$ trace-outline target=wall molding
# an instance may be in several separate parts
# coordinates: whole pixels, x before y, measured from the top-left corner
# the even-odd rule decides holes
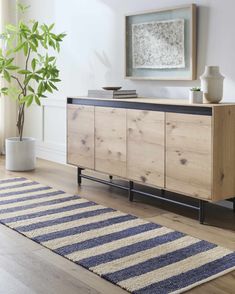
[[[36,157],[60,163],[66,163],[66,142],[64,142],[64,144],[54,141],[50,141],[45,139],[45,130],[48,126],[45,125],[45,112],[46,108],[52,108],[56,109],[57,108],[61,109],[61,108],[65,110],[66,108],[66,99],[50,98],[43,98],[42,100],[41,98],[42,109],[41,114],[42,132],[40,138],[40,140],[37,140],[36,147]],[[66,119],[64,123],[66,124]]]
[[[61,107],[65,108],[66,107],[67,99],[50,98],[49,98],[41,98],[41,103],[42,107],[54,106]]]
[[[36,156],[43,159],[60,163],[66,163],[66,144],[62,144],[50,142],[37,141],[36,148]]]

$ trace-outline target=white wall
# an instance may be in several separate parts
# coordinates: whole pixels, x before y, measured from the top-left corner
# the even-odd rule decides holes
[[[5,152],[5,138],[11,137],[16,135],[16,129],[15,124],[17,112],[16,105],[15,101],[8,98],[4,96],[0,96],[0,154]],[[9,22],[14,23],[16,22],[15,0],[0,0],[0,31],[4,30],[5,25],[9,23]],[[7,83],[0,77],[0,87],[7,86]],[[0,46],[3,46],[2,41],[0,41]]]
[[[72,95],[76,96],[86,94],[88,89],[100,88],[105,85],[121,85],[128,88],[136,88],[141,96],[147,96],[177,98],[187,98],[189,87],[199,85],[199,81],[190,82],[174,81],[134,81],[124,80],[124,15],[133,12],[192,3],[192,1],[160,0],[41,0],[24,0],[32,6],[27,16],[45,22],[55,22],[57,32],[65,31],[68,35],[63,43],[61,53],[58,59],[62,81],[59,88],[59,92],[52,95],[46,102],[42,109],[34,107],[28,117],[25,134],[37,137],[39,141],[38,156],[65,163],[66,122],[65,105],[65,98]],[[203,71],[205,65],[220,65],[222,73],[226,76],[224,94],[224,101],[235,101],[235,27],[233,23],[235,7],[235,0],[194,0],[199,7],[198,16],[198,77]]]

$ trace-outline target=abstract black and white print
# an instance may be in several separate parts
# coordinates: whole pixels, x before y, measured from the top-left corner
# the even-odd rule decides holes
[[[133,68],[144,68],[163,69],[184,68],[185,66],[184,32],[185,22],[184,24],[184,19],[173,19],[175,20],[157,21],[144,23],[134,24],[132,26],[132,58]]]

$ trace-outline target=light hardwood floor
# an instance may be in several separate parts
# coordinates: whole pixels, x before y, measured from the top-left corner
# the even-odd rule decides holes
[[[101,204],[132,214],[186,233],[196,237],[204,239],[230,249],[235,250],[235,214],[229,209],[209,204],[206,210],[206,225],[200,225],[197,220],[197,216],[195,212],[186,209],[160,203],[154,200],[139,198],[136,195],[133,203],[128,202],[126,193],[117,189],[111,188],[104,185],[84,180],[80,189],[76,183],[76,168],[58,164],[38,159],[36,171],[24,173],[15,173],[6,171],[4,167],[4,158],[0,156],[0,178],[4,178],[18,176],[24,176],[31,179],[39,181],[70,193],[77,194]],[[10,229],[0,224],[0,294],[32,294],[36,293],[45,294],[80,294],[93,293],[115,294],[128,293],[120,288],[102,279],[96,275],[90,272],[26,238]],[[189,293],[200,294],[217,294],[234,293],[235,285],[235,271],[231,273],[196,288],[192,289]]]

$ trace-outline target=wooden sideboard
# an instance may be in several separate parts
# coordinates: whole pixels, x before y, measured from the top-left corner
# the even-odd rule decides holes
[[[202,209],[204,201],[214,202],[220,200],[235,197],[235,104],[205,104],[191,105],[179,100],[162,99],[131,99],[127,100],[107,99],[100,99],[80,97],[67,99],[67,162],[79,168],[79,182],[81,182],[81,169],[89,169],[130,180],[130,199],[133,199],[133,192],[140,192],[133,188],[133,183],[139,183],[189,196],[200,200],[198,210],[203,214]],[[203,220],[203,215],[201,216],[201,223]]]

